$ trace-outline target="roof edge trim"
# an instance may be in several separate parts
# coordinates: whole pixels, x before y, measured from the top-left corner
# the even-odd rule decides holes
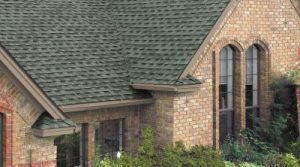
[[[51,116],[55,119],[63,119],[67,118],[64,115],[56,106],[40,89],[27,75],[17,64],[11,57],[7,51],[0,44],[0,60],[7,68],[16,78],[27,90],[35,99],[35,100],[43,106],[45,110],[47,110]]]
[[[58,136],[68,134],[72,134],[79,131],[80,130],[76,127],[66,127],[68,128],[64,128],[50,129],[38,129],[32,128],[31,130],[34,135],[39,137],[43,137]]]
[[[152,98],[146,98],[146,99],[128,100],[112,101],[93,103],[80,104],[68,105],[62,106],[61,109],[62,111],[67,113],[70,112],[77,112],[84,111],[101,109],[106,108],[113,108],[129,106],[140,105],[150,104],[154,103],[155,100]]]
[[[186,77],[195,64],[207,47],[207,46],[211,41],[214,36],[217,32],[219,28],[222,24],[224,22],[225,24],[227,20],[225,20],[226,16],[231,15],[232,11],[236,8],[240,1],[241,0],[230,0],[229,4],[227,6],[224,10],[220,17],[219,17],[217,21],[205,39],[202,43],[199,48],[194,55],[190,61],[187,65],[182,73],[179,78],[180,79]]]
[[[157,91],[174,92],[180,93],[189,92],[193,92],[199,90],[201,84],[189,85],[177,86],[167,85],[163,85],[145,84],[131,84],[131,86],[135,89],[146,90]]]

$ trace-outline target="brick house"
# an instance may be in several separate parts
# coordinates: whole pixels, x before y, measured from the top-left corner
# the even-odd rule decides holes
[[[158,147],[181,140],[188,146],[203,145],[218,147],[228,135],[234,135],[241,129],[252,126],[251,114],[269,120],[268,105],[271,101],[271,94],[269,86],[272,80],[272,76],[286,73],[296,66],[295,59],[300,46],[299,0],[204,0],[200,1],[188,0],[139,0],[57,0],[53,1],[43,0],[0,0],[0,113],[0,167],[56,166],[56,147],[53,140],[57,136],[81,131],[81,143],[82,165],[91,166],[95,148],[99,148],[104,152],[123,150],[134,152],[138,146],[141,127],[146,124],[150,124],[155,128]]]

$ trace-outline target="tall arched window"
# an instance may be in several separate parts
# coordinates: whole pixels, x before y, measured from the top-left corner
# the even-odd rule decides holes
[[[220,129],[219,132],[220,143],[222,144],[226,138],[228,136],[232,136],[233,134],[233,121],[234,123],[233,116],[233,54],[234,54],[233,50],[230,46],[226,46],[221,50],[219,59],[220,65],[219,70],[220,68],[219,75],[220,73],[219,80],[219,112],[220,110],[219,117],[220,115],[219,122]]]
[[[258,117],[259,117],[259,49],[254,45],[253,45],[247,50],[246,57],[246,127],[249,128],[253,128],[254,125],[253,118]]]

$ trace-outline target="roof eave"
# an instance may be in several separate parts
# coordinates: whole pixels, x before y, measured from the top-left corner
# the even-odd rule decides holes
[[[154,103],[155,100],[152,98],[147,98],[143,99],[127,100],[111,101],[94,103],[78,104],[70,105],[66,105],[59,108],[64,112],[68,113],[69,112],[73,112],[88,111],[100,109],[109,108],[113,108],[130,106],[139,105],[143,105],[150,104]]]
[[[182,93],[187,92],[191,92],[198,91],[201,85],[202,84],[186,85],[179,86],[169,85],[165,85],[147,84],[131,84],[131,85],[134,89],[143,90],[157,91],[172,92]]]
[[[36,136],[41,137],[59,136],[61,135],[72,134],[79,131],[79,128],[77,127],[69,127],[65,128],[49,129],[37,129],[33,128],[31,129],[33,134]]]

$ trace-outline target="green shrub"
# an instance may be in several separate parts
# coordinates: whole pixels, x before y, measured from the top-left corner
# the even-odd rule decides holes
[[[185,156],[187,151],[182,142],[176,142],[175,147],[171,146],[166,147],[164,151],[161,156],[162,158],[160,164],[160,166],[165,167],[171,167],[169,166],[176,167],[182,167],[183,165],[182,160],[183,162],[184,156]]]
[[[267,146],[261,146],[265,143],[259,143],[259,140],[256,146],[248,142],[249,139],[245,139],[243,144],[239,144],[241,143],[239,141],[229,140],[224,144],[223,144],[221,148],[223,157],[225,160],[233,162],[237,164],[241,164],[247,162],[249,162],[254,163],[259,165],[263,165],[266,159],[270,156],[276,153],[274,150],[270,149],[266,149],[266,148],[271,148]],[[260,147],[265,148],[264,152],[263,150],[258,151],[257,146],[258,145],[260,145]]]
[[[141,142],[138,149],[138,157],[141,162],[145,167],[148,166],[150,167],[154,165],[156,157],[155,142],[155,134],[154,130],[151,126],[147,125],[143,128],[141,135]]]
[[[213,149],[208,147],[199,146],[195,146],[193,147],[192,147],[189,153],[190,157],[194,160],[196,165],[195,167],[216,167],[225,167],[225,165],[222,158],[220,153]]]
[[[166,148],[162,155],[162,162],[160,163],[162,167],[225,167],[225,165],[219,152],[216,151],[211,148],[199,146],[195,146],[190,149],[186,149],[183,144],[182,142],[177,142],[174,147],[170,146]]]
[[[99,153],[99,150],[96,150],[96,152],[94,160],[94,167],[153,167],[156,160],[156,152],[154,146],[154,130],[149,126],[144,126],[146,127],[142,130],[141,137],[141,142],[138,149],[138,154],[136,155],[130,155],[124,152],[122,154],[120,158],[109,156],[102,158],[101,157]]]
[[[294,156],[298,159],[300,159],[300,140],[299,140],[295,142],[290,145],[289,152],[293,153]]]
[[[248,156],[251,149],[250,145],[246,144],[241,145],[239,142],[240,141],[235,141],[231,139],[228,139],[221,147],[222,154],[224,159],[225,159],[228,161],[235,162],[235,163],[239,162],[243,162],[248,160]]]
[[[298,166],[298,161],[296,157],[292,154],[278,154],[271,157],[265,162],[265,166],[268,167],[298,167],[299,165]]]

